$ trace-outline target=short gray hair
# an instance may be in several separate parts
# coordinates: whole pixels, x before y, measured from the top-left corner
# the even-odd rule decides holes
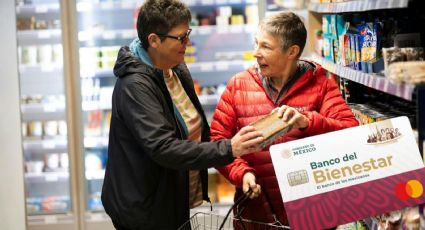
[[[260,23],[259,28],[261,31],[266,32],[272,35],[277,37],[281,42],[282,47],[282,51],[286,51],[290,47],[297,44],[300,48],[300,56],[305,46],[307,36],[307,32],[304,24],[300,18],[295,14],[291,12],[281,12],[267,17]]]

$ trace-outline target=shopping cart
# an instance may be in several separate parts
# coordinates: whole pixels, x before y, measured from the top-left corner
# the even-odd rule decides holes
[[[276,223],[265,223],[253,221],[235,217],[227,219],[223,216],[218,215],[213,213],[208,213],[198,212],[193,215],[186,223],[181,226],[178,230],[230,230],[234,229],[249,230],[272,230],[289,229],[289,227]]]
[[[247,192],[234,203],[225,216],[221,216],[213,213],[206,213],[200,212],[196,213],[185,223],[177,230],[229,230],[233,229],[248,230],[269,230],[290,229],[290,227],[284,225],[279,222],[275,215],[272,209],[274,220],[276,220],[272,223],[265,223],[246,219],[242,218],[241,214],[244,209],[239,206],[249,197],[253,190],[250,190]],[[231,212],[236,207],[236,213],[235,217],[228,218]],[[267,202],[270,199],[266,196]]]

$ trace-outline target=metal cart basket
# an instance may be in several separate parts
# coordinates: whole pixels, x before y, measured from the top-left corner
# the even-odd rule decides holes
[[[198,212],[193,215],[186,223],[181,226],[178,230],[222,230],[220,229],[227,230],[235,229],[248,230],[272,230],[289,229],[289,227],[275,223],[263,223],[244,219],[235,217],[227,219],[225,217],[212,213],[206,213]]]
[[[265,223],[249,220],[242,218],[242,213],[244,209],[239,207],[249,198],[253,191],[250,189],[246,192],[237,200],[235,202],[224,217],[216,214],[210,213],[204,213],[200,212],[196,213],[185,223],[177,230],[229,230],[233,229],[242,230],[271,230],[286,229],[290,229],[290,227],[286,226],[279,222],[271,205],[270,207],[275,221],[272,223]],[[237,210],[235,211],[235,217],[228,218],[230,214],[233,209]],[[268,203],[270,204],[270,200],[268,197],[266,192],[264,190],[264,194]]]

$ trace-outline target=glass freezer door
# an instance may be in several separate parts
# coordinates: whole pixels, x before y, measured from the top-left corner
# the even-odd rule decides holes
[[[88,213],[103,213],[103,207],[100,199],[107,157],[107,150],[109,130],[109,126],[111,114],[111,102],[113,87],[115,83],[115,78],[112,70],[119,50],[120,46],[129,44],[137,35],[134,24],[137,7],[142,1],[131,0],[121,1],[110,1],[83,0],[77,1],[79,52],[79,57],[82,105],[83,115],[85,176],[86,182],[86,209]]]
[[[63,52],[60,7],[59,0],[16,0],[17,23],[18,53],[22,123],[22,130],[25,174],[26,204],[30,230],[32,217],[38,219],[38,223],[60,223],[62,219],[54,215],[70,216],[72,210],[67,132],[67,123],[63,63]],[[69,224],[73,222],[73,217],[65,221]],[[49,216],[43,222],[43,216]]]

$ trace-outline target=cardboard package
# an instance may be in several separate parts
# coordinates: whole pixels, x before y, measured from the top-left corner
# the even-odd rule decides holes
[[[252,126],[253,126],[259,131],[263,132],[264,140],[263,142],[258,145],[262,148],[263,148],[272,143],[275,139],[284,134],[288,132],[291,128],[289,124],[281,120],[283,119],[278,117],[277,111],[274,112],[250,124]]]

